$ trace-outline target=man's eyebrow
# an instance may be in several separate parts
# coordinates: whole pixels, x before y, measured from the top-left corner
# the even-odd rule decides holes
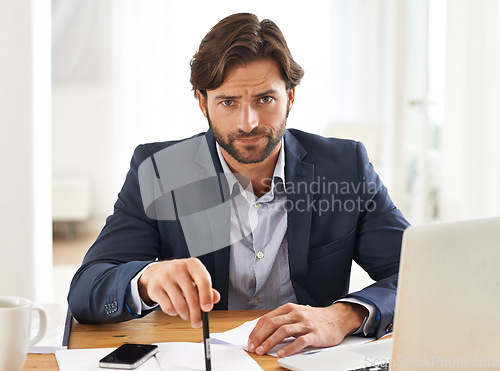
[[[218,95],[214,97],[216,98],[214,99],[231,100],[238,99],[242,97],[243,96],[238,96],[222,95]]]
[[[275,89],[271,89],[266,91],[265,92],[254,95],[253,96],[254,98],[258,98],[273,94],[276,94],[277,92],[277,90]]]
[[[242,97],[241,95],[216,95],[214,98],[218,100],[220,99],[223,100],[231,100],[243,98]],[[272,94],[276,94],[277,92],[277,90],[275,89],[271,89],[264,92],[256,94],[251,97],[256,98],[258,98],[266,96]]]

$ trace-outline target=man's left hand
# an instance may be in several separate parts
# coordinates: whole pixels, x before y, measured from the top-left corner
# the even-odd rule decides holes
[[[286,338],[291,337],[297,337],[292,343],[279,350],[278,357],[290,356],[308,346],[319,347],[327,347],[339,344],[347,334],[351,333],[358,329],[368,315],[368,309],[358,304],[343,302],[338,302],[328,307],[318,308],[288,303],[262,316],[249,336],[248,345],[248,350],[262,356]]]

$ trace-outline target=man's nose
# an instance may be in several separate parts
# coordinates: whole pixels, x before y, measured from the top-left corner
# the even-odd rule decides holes
[[[239,124],[239,129],[247,133],[252,131],[252,130],[259,125],[257,112],[249,105],[245,105],[241,108]]]

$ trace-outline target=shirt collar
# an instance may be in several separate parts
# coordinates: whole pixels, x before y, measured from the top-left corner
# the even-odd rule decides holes
[[[281,146],[276,165],[273,174],[273,178],[271,188],[271,192],[274,193],[277,182],[285,184],[285,157],[284,148],[285,144],[284,137],[281,141]],[[230,169],[221,152],[219,144],[216,141],[216,147],[218,156],[224,173],[228,182],[229,188],[234,191],[235,184],[240,184]],[[246,189],[249,191],[251,189]]]

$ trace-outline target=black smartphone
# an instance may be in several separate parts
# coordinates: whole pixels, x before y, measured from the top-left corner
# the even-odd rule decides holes
[[[98,365],[102,368],[127,369],[134,369],[143,363],[152,356],[158,352],[158,345],[130,344],[124,344],[100,360]]]

